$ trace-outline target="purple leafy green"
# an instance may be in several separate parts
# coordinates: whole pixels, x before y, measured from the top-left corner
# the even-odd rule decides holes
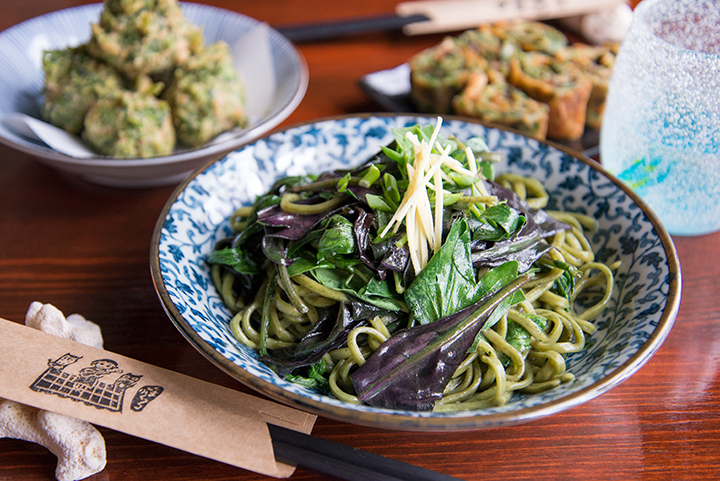
[[[314,365],[319,362],[326,353],[345,344],[349,333],[352,329],[365,323],[369,319],[379,316],[388,320],[388,325],[403,317],[397,313],[385,310],[359,302],[351,302],[349,303],[341,303],[338,307],[321,310],[319,319],[307,335],[294,347],[269,352],[261,360],[274,366],[278,373],[283,376],[292,372],[296,369]],[[396,329],[390,325],[388,329]]]
[[[365,210],[358,208],[358,215],[353,226],[353,231],[358,251],[359,257],[366,266],[371,269],[377,271],[377,267],[373,257],[372,246],[371,231],[375,218],[373,214],[368,214]],[[385,271],[379,271],[378,274],[382,281],[385,276]]]
[[[475,268],[486,267],[495,267],[509,261],[516,261],[519,265],[520,272],[526,272],[533,264],[538,259],[552,248],[544,239],[555,234],[561,230],[566,230],[570,228],[567,224],[557,221],[543,210],[530,208],[526,202],[520,198],[512,191],[492,182],[487,182],[488,188],[491,194],[497,196],[508,207],[522,214],[526,220],[522,227],[507,238],[493,242],[476,242],[472,252],[472,263]]]
[[[290,240],[297,240],[301,238],[322,220],[343,209],[342,207],[316,214],[299,214],[286,212],[278,205],[264,209],[258,213],[258,222],[266,226],[266,236],[277,237]]]
[[[350,376],[360,401],[378,407],[424,411],[431,410],[436,402],[442,397],[442,392],[487,320],[504,300],[513,295],[527,280],[527,276],[514,280],[501,289],[483,297],[478,303],[437,321],[398,332],[380,346],[366,362]]]

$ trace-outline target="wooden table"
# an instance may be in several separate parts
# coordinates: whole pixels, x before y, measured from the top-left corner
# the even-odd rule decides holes
[[[719,233],[702,237],[675,237],[684,277],[682,304],[673,330],[657,354],[631,379],[592,401],[559,414],[519,426],[450,434],[424,434],[384,431],[319,418],[313,433],[317,436],[468,480],[497,479],[716,479],[720,473],[720,237]],[[21,323],[32,300],[53,304],[67,314],[78,312],[101,325],[108,350],[231,388],[249,391],[213,366],[188,344],[167,318],[154,291],[149,270],[149,245],[156,218],[174,187],[133,190],[103,188],[61,176],[28,156],[0,145],[0,316]],[[310,84],[303,102],[282,125],[338,114],[378,110],[355,84],[361,75],[400,64],[420,50],[437,42],[441,36],[409,37],[390,32],[299,46],[309,66]],[[261,480],[262,476],[102,428],[107,445],[108,465],[94,480]],[[393,11],[393,0],[343,2],[331,0],[199,0],[278,25]],[[0,442],[0,480],[51,480],[56,458],[41,446],[4,438]],[[0,4],[0,30],[41,14],[89,2],[81,0],[3,0]],[[317,480],[326,478],[301,467],[292,479]]]

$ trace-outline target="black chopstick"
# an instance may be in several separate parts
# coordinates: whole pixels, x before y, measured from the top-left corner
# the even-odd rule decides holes
[[[456,478],[361,450],[271,424],[268,424],[276,459],[292,465],[302,466],[308,469],[348,481],[459,481]]]
[[[390,14],[377,16],[361,17],[351,19],[298,25],[278,26],[274,28],[291,41],[297,43],[324,40],[348,36],[362,33],[399,30],[408,24],[430,20],[427,16],[420,14],[405,16]]]

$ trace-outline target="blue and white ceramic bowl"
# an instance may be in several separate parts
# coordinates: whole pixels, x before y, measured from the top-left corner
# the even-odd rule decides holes
[[[513,133],[454,118],[444,118],[442,133],[465,140],[473,136],[483,136],[492,150],[504,153],[508,162],[497,170],[530,175],[541,180],[551,195],[549,208],[581,212],[597,219],[601,228],[590,238],[600,261],[622,260],[610,306],[597,321],[598,329],[583,352],[570,355],[567,362],[577,381],[542,394],[518,396],[502,407],[463,413],[419,413],[350,405],[283,380],[258,361],[255,352],[235,342],[227,326],[231,316],[213,287],[205,260],[217,240],[230,234],[227,218],[235,208],[252,203],[255,196],[266,192],[274,181],[282,176],[318,173],[333,168],[355,166],[372,156],[380,146],[392,142],[392,127],[435,123],[434,117],[418,115],[362,115],[321,120],[291,127],[244,146],[200,170],[176,189],[159,218],[153,238],[151,257],[152,277],[165,310],[188,341],[220,368],[243,383],[276,400],[319,415],[348,422],[384,428],[408,430],[468,430],[517,423],[556,413],[594,398],[630,377],[654,354],[669,333],[680,305],[681,272],[673,243],[657,219],[633,193],[603,171],[598,163],[552,145]]]
[[[7,114],[20,113],[40,119],[44,78],[42,63],[42,51],[81,45],[90,38],[91,24],[99,21],[103,5],[99,3],[61,10],[37,17],[0,32],[0,142],[31,155],[54,168],[94,183],[125,187],[142,187],[178,183],[196,168],[209,160],[263,135],[275,127],[293,112],[304,96],[308,82],[308,71],[304,60],[298,50],[278,32],[266,26],[272,69],[252,73],[257,78],[253,85],[275,85],[271,93],[262,92],[261,96],[268,98],[268,108],[250,121],[249,125],[233,136],[219,142],[213,141],[194,149],[177,149],[172,155],[145,159],[115,159],[108,157],[75,158],[52,149],[42,142],[20,135],[1,121]],[[222,39],[232,46],[245,34],[257,27],[264,26],[261,22],[241,14],[210,6],[180,2],[184,17],[193,24],[202,28],[206,45]],[[247,96],[254,96],[252,85],[247,85]]]

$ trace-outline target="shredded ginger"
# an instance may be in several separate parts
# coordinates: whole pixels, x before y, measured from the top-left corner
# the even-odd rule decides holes
[[[445,166],[460,174],[474,177],[478,175],[474,156],[468,155],[470,170],[466,169],[461,163],[449,156],[451,149],[449,145],[444,148],[436,141],[443,121],[439,116],[429,142],[419,140],[415,134],[408,132],[407,137],[414,146],[414,162],[407,164],[409,184],[399,207],[381,234],[383,238],[392,226],[395,234],[404,220],[406,229],[408,246],[412,263],[416,273],[420,272],[428,263],[432,253],[438,252],[442,242],[443,198],[446,192],[443,188],[443,178],[445,174],[440,167]],[[434,209],[432,208],[428,188],[433,190],[435,198]]]

